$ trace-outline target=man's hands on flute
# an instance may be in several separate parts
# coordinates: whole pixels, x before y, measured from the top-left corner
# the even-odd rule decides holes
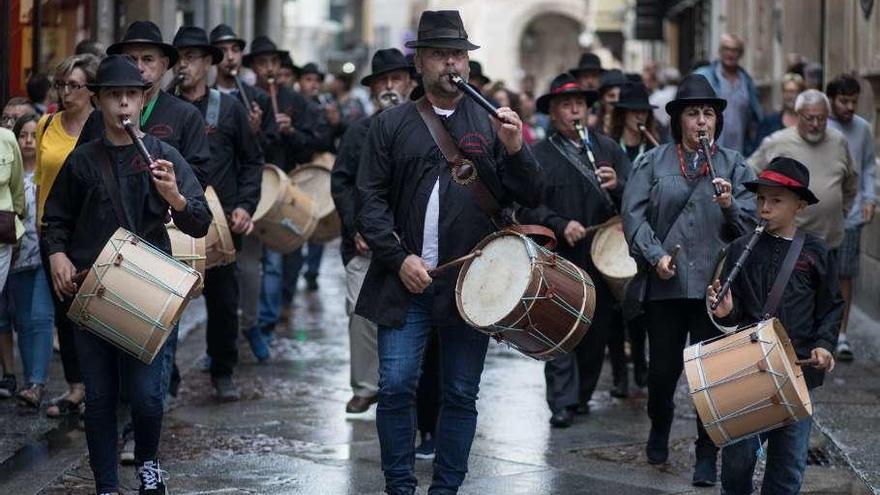
[[[523,144],[522,127],[522,122],[517,113],[508,107],[500,107],[496,114],[498,121],[498,137],[510,155],[518,153],[521,149]]]

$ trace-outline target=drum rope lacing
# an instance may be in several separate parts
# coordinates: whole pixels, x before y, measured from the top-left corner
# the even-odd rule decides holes
[[[738,418],[766,408],[781,405],[785,407],[789,415],[789,420],[784,421],[760,431],[766,431],[791,423],[796,417],[794,405],[790,403],[783,391],[791,379],[788,375],[776,371],[771,368],[768,359],[771,353],[777,346],[781,347],[779,343],[759,338],[754,340],[744,332],[744,336],[726,345],[702,354],[703,342],[697,344],[697,351],[695,357],[685,361],[691,361],[696,360],[701,380],[705,384],[692,390],[692,394],[705,392],[716,386],[727,384],[748,376],[764,373],[768,373],[774,381],[775,392],[772,396],[748,404],[723,416],[719,416],[718,409],[711,394],[705,394],[712,412],[712,416],[717,419],[704,424],[704,428],[715,427],[724,435],[727,444],[732,440],[723,425],[728,420]],[[708,382],[702,363],[702,358],[717,354],[751,343],[760,343],[762,348],[762,360],[739,369],[724,378],[714,382]],[[762,370],[758,364],[762,362],[767,364],[767,370]],[[779,398],[778,403],[773,401],[774,397]]]

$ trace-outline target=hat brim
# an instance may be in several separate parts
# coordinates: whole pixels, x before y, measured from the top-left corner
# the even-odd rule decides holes
[[[246,41],[242,39],[230,36],[228,37],[223,37],[211,41],[211,44],[215,46],[220,43],[231,42],[237,44],[240,50],[244,50],[246,46]]]
[[[465,39],[453,38],[436,38],[434,39],[412,40],[405,43],[406,48],[441,48],[462,49],[470,51],[481,48]]]
[[[489,84],[491,81],[489,78],[484,75],[480,74],[482,75],[476,76],[476,77],[480,84],[485,85]]]
[[[370,74],[366,76],[361,79],[360,84],[364,86],[368,86],[372,83],[373,79],[377,77],[391,72],[398,71],[407,71],[410,75],[412,72],[413,66],[408,64],[401,64],[399,65],[389,66],[377,72]]]
[[[585,72],[597,72],[601,74],[607,71],[599,66],[581,66],[572,68],[568,72],[574,76],[576,76],[580,73]]]
[[[190,48],[196,48],[201,49],[205,51],[211,55],[212,61],[212,65],[216,65],[223,61],[224,55],[223,51],[219,48],[215,46],[211,45],[188,45],[186,46],[179,46],[175,48],[179,51],[183,49]]]
[[[244,55],[242,59],[242,65],[246,67],[250,68],[252,62],[255,57],[263,55],[270,55],[274,54],[278,56],[283,59],[284,57],[289,56],[289,52],[284,50],[268,50],[264,51],[256,52]]]
[[[615,108],[626,110],[643,111],[649,111],[658,108],[656,105],[647,104],[643,103],[621,103],[619,102],[614,104]]]
[[[142,39],[137,39],[133,40],[127,40],[115,43],[111,45],[105,50],[108,55],[120,54],[124,54],[124,50],[126,46],[135,45],[150,45],[158,47],[169,60],[169,69],[174,66],[175,66],[179,59],[179,54],[175,48],[169,44],[157,42],[152,40]]]
[[[592,106],[597,101],[599,97],[597,92],[592,90],[576,89],[554,93],[545,94],[539,97],[536,102],[536,109],[540,112],[545,114],[549,113],[550,102],[555,98],[572,95],[576,95],[583,96],[587,102],[587,107]]]
[[[102,88],[109,88],[132,87],[147,90],[153,86],[152,83],[146,83],[142,81],[120,81],[116,82],[100,83],[86,84],[88,90],[95,93]]]
[[[816,204],[820,201],[809,188],[789,186],[763,178],[758,178],[754,180],[745,182],[742,184],[748,191],[756,193],[759,186],[772,187],[780,187],[788,189],[797,194],[810,205]]]
[[[665,109],[667,113],[671,116],[687,106],[704,105],[714,106],[721,113],[726,107],[727,103],[726,99],[705,97],[706,98],[688,98],[672,100],[666,104]]]

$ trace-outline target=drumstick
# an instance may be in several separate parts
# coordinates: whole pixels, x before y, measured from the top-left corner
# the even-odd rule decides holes
[[[621,222],[620,216],[615,216],[610,219],[602,223],[586,227],[585,230],[585,235],[588,235],[596,231],[600,230],[604,228]]]
[[[474,258],[481,256],[482,252],[481,250],[476,250],[469,254],[456,259],[452,261],[446,263],[436,268],[429,271],[428,273],[432,278],[451,268],[459,265]]]
[[[86,277],[88,273],[88,270],[82,270],[84,271],[77,272],[70,280],[78,286],[82,284]]]
[[[795,363],[800,366],[814,366],[818,364],[819,360],[814,358],[810,358],[808,359],[804,359],[796,360]]]

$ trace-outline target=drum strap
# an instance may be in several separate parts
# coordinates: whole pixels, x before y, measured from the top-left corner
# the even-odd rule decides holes
[[[205,117],[206,123],[210,128],[216,128],[219,120],[221,98],[221,94],[217,89],[209,88],[208,101]]]
[[[471,176],[463,181],[456,178],[458,171],[469,163],[435,113],[429,101],[424,96],[416,101],[416,108],[429,131],[435,143],[439,148],[447,162],[453,175],[455,182],[467,188],[476,198],[481,208],[489,218],[494,220],[501,209],[496,199],[484,183],[477,175],[476,168],[472,163],[468,165],[473,168]]]
[[[788,251],[768,296],[762,311],[763,319],[768,319],[775,315],[784,291],[793,272],[796,263],[804,244],[805,236],[801,230],[798,230],[789,247]]]

